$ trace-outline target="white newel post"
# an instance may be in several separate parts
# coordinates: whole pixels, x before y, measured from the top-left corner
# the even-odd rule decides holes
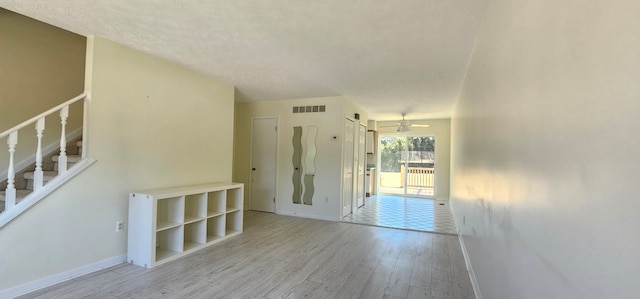
[[[60,148],[60,153],[58,163],[58,174],[62,174],[67,171],[67,166],[66,143],[66,134],[65,130],[69,111],[69,105],[63,107],[60,111],[61,125],[62,125],[61,129]]]
[[[36,163],[36,168],[34,174],[34,191],[40,189],[43,185],[43,181],[42,158],[42,142],[43,132],[45,128],[45,118],[43,117],[38,119],[36,123],[35,127],[37,134],[37,140]]]
[[[7,142],[9,149],[9,163],[8,170],[7,187],[5,195],[5,209],[6,211],[15,206],[16,202],[16,191],[14,182],[15,182],[14,157],[15,148],[17,144],[18,140],[18,132],[14,130],[8,137]]]

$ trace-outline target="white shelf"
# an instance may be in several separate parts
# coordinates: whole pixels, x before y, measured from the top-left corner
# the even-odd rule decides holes
[[[188,251],[204,246],[204,243],[190,242],[185,241],[184,246],[183,245],[185,253],[187,251]]]
[[[180,254],[180,252],[170,250],[159,248],[157,248],[156,251],[156,260],[159,261],[165,260]]]
[[[227,213],[235,212],[241,210],[237,208],[235,208],[227,207],[226,212]]]
[[[211,218],[223,215],[227,212],[213,212],[207,216],[207,218]]]
[[[164,221],[158,221],[156,231],[161,231],[169,229],[183,225],[181,223]]]
[[[235,235],[240,233],[243,232],[239,230],[227,229],[225,232],[225,236]]]
[[[128,261],[133,264],[149,268],[198,250],[236,235],[242,232],[243,206],[243,185],[236,183],[215,183],[210,184],[152,190],[143,192],[131,193],[129,201],[129,210]]]
[[[207,238],[207,243],[215,243],[222,240],[227,239],[225,238],[230,237],[226,235],[224,236],[216,236],[208,235]]]
[[[185,216],[185,218],[184,223],[187,224],[203,220],[205,219],[204,217],[194,216]]]

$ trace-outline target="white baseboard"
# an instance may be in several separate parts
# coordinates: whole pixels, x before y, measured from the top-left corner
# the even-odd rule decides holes
[[[479,289],[479,287],[474,271],[473,271],[469,256],[461,234],[458,234],[458,239],[459,239],[464,258],[471,282],[475,296],[476,299],[483,299]]]
[[[334,217],[322,215],[313,214],[309,213],[294,212],[288,211],[277,211],[274,213],[281,215],[291,216],[305,218],[315,219],[335,222],[340,221],[340,217]]]
[[[46,277],[11,288],[0,291],[0,298],[13,298],[19,296],[45,288],[77,277],[91,273],[126,262],[126,255],[120,255],[91,264],[57,274]]]
[[[14,169],[18,172],[24,169],[35,162],[36,158],[36,154],[35,151],[32,155],[23,160],[18,162],[14,164]],[[60,140],[58,139],[57,141],[47,145],[42,148],[42,157],[46,156],[52,153],[56,150],[60,148]],[[67,141],[71,141],[81,136],[83,132],[83,128],[82,127],[73,131],[66,136]],[[6,169],[0,173],[0,181],[6,180],[8,173],[8,169]]]

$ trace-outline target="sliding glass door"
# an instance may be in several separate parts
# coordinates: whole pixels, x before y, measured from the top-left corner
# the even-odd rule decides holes
[[[435,197],[435,136],[412,136],[391,134],[389,135],[382,135],[379,139],[380,158],[379,165],[379,192],[385,194],[393,194],[406,196],[429,197]]]

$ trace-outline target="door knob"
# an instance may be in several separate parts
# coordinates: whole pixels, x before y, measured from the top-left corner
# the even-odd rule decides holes
[[[252,171],[255,171],[256,169],[257,168],[252,168]]]

